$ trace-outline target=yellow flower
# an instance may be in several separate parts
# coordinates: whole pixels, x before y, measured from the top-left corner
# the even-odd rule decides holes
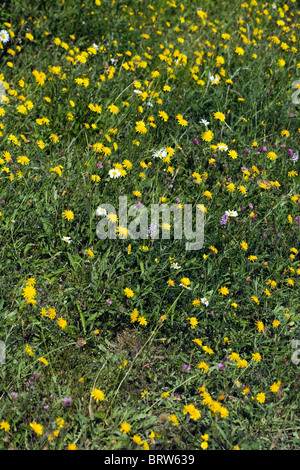
[[[232,183],[227,183],[226,188],[228,192],[233,192],[235,191],[235,187],[234,183],[230,182]]]
[[[224,295],[228,295],[229,293],[229,291],[227,287],[225,286],[220,286],[222,287],[218,290],[220,294]]]
[[[243,195],[247,195],[247,190],[245,186],[241,185],[237,187],[239,188],[238,189]]]
[[[240,357],[238,353],[234,353],[234,352],[230,354],[229,357],[232,362],[234,362],[240,360]]]
[[[259,321],[256,321],[255,323],[257,327],[257,329],[259,332],[263,332],[264,330],[264,326],[263,322]]]
[[[4,421],[0,422],[0,429],[2,429],[6,432],[9,432],[10,428],[10,426],[8,422]]]
[[[198,322],[197,318],[195,317],[191,317],[190,319],[189,317],[190,324],[192,329],[193,329],[197,326]]]
[[[247,251],[248,247],[248,244],[244,241],[242,241],[240,245],[241,245],[241,248],[245,251]]]
[[[36,290],[31,284],[27,284],[23,289],[23,293],[22,294],[24,298],[28,301],[29,299],[29,301],[34,299],[36,295]]]
[[[238,359],[237,362],[237,366],[238,368],[242,368],[247,367],[248,364],[246,360],[242,359]]]
[[[182,286],[186,288],[187,287],[189,286],[191,282],[190,282],[189,278],[182,278],[180,281]]]
[[[264,403],[265,401],[265,394],[261,392],[259,393],[258,393],[256,398],[259,403]]]
[[[168,418],[175,426],[179,426],[179,421],[176,415],[172,414],[174,415],[170,415]]]
[[[143,317],[138,317],[138,321],[140,325],[142,325],[146,326],[147,325],[147,321],[146,318],[142,316]]]
[[[107,217],[110,221],[111,222],[113,223],[118,221],[118,219],[117,215],[112,213],[113,214],[108,214]]]
[[[70,210],[65,210],[63,213],[63,217],[67,219],[69,221],[70,221],[74,219],[74,213]]]
[[[68,446],[68,450],[78,450],[77,446],[75,445],[77,444],[69,443]]]
[[[188,124],[188,123],[183,117],[181,114],[178,114],[176,117],[178,121],[178,123],[182,126],[187,126]]]
[[[33,356],[34,354],[34,353],[31,347],[27,344],[25,347],[25,349],[26,353],[30,356]]]
[[[140,436],[136,435],[134,435],[132,439],[134,440],[132,441],[139,445],[142,445],[143,442]]]
[[[123,164],[123,165],[127,170],[131,170],[133,166],[131,162],[129,160],[125,159],[122,164]]]
[[[239,55],[244,55],[244,49],[240,47],[236,46],[235,52]]]
[[[94,258],[94,254],[92,250],[91,249],[87,249],[86,251],[87,253],[90,257],[92,260]]]
[[[219,112],[215,112],[214,115],[214,119],[222,121],[225,121],[225,115],[223,113]]]
[[[236,159],[238,155],[236,151],[234,150],[230,150],[229,149],[228,154],[232,159]]]
[[[260,362],[261,360],[261,355],[258,353],[253,353],[252,356],[252,360],[256,362]]]
[[[49,363],[44,357],[41,357],[37,359],[39,360],[39,361],[46,365],[50,364]]]
[[[30,426],[36,434],[41,435],[43,434],[43,427],[42,425],[35,422],[34,423],[30,423]]]
[[[277,159],[277,156],[275,152],[268,152],[267,157],[268,158],[271,160],[273,160]]]
[[[204,192],[203,195],[204,196],[208,198],[208,199],[212,199],[212,195],[210,191],[209,192],[208,190]]]
[[[201,414],[199,410],[192,404],[184,406],[183,414],[185,414],[189,413],[191,418],[191,419],[195,420],[195,421],[201,417]]]
[[[98,404],[99,401],[103,401],[105,400],[105,396],[103,392],[99,389],[95,388],[91,393],[91,395]]]
[[[279,381],[275,382],[270,386],[270,391],[273,393],[277,393],[281,385],[281,382]]]
[[[131,427],[131,425],[130,424],[126,422],[122,422],[121,425],[120,431],[125,434],[126,434],[130,433]]]
[[[142,121],[138,121],[137,123],[136,121],[136,125],[135,129],[137,133],[143,134],[147,133],[147,129],[144,122]]]
[[[159,111],[159,113],[158,113],[162,120],[166,122],[166,120],[167,122],[169,118],[166,112],[164,111]]]
[[[125,295],[129,298],[132,298],[134,296],[134,292],[129,288],[126,287],[124,290]]]
[[[212,140],[214,136],[213,132],[210,130],[207,131],[203,133],[202,133],[201,137],[203,141],[207,141],[208,142],[212,141]]]
[[[50,319],[54,319],[56,316],[56,312],[54,308],[49,308],[49,317]]]
[[[23,165],[28,165],[30,161],[28,157],[24,156],[20,156],[17,158],[17,162],[22,164]]]
[[[63,318],[58,318],[57,322],[58,326],[60,326],[63,330],[67,325],[66,319],[65,321]]]
[[[101,179],[99,175],[92,175],[91,178],[91,180],[95,182],[99,182]]]
[[[209,368],[208,364],[206,364],[206,363],[202,361],[203,362],[201,362],[196,366],[199,368],[203,371],[206,372]]]
[[[112,104],[113,105],[109,105],[108,108],[112,114],[116,114],[119,113],[119,108],[116,106]]]

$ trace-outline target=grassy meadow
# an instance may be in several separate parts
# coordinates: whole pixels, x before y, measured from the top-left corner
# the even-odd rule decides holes
[[[299,6],[295,0],[263,2],[256,0],[147,0],[52,0],[16,0],[0,5],[0,342],[0,449],[25,450],[288,450],[299,449],[300,337],[300,258],[299,119],[300,103]],[[174,239],[174,218],[149,225],[146,236],[134,240],[118,213],[120,195],[127,198],[128,206],[149,208],[154,204],[176,205],[184,215],[186,204],[192,204],[194,224],[197,210],[204,216],[204,244],[200,250],[186,250],[187,238]],[[115,238],[99,239],[96,228],[100,220]],[[105,203],[116,207],[116,213],[105,208]]]

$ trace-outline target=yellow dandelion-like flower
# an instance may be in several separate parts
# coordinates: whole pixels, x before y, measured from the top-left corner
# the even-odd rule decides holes
[[[37,435],[42,435],[43,433],[43,427],[42,425],[35,422],[34,423],[30,423],[30,426]]]
[[[131,429],[131,425],[127,422],[122,422],[121,424],[120,431],[124,434],[129,434]]]
[[[99,389],[95,388],[91,393],[91,395],[98,404],[99,401],[103,401],[105,400],[105,396],[103,392]]]
[[[69,221],[73,220],[74,219],[74,215],[73,211],[69,210],[65,210],[63,213],[63,217],[67,219]]]
[[[134,291],[133,293],[132,289],[126,287],[124,290],[124,292],[127,298],[132,298],[134,295]]]

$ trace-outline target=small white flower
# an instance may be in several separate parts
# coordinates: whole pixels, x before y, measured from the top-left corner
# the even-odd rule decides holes
[[[99,216],[104,216],[108,213],[107,212],[103,207],[102,209],[100,205],[96,210],[96,215]]]
[[[119,178],[121,176],[121,172],[118,169],[114,168],[113,170],[112,168],[109,172],[109,176],[112,178]]]
[[[94,42],[92,47],[97,50],[99,49],[99,46],[96,44]]]
[[[231,210],[225,212],[225,214],[229,217],[237,217],[238,215],[239,214],[235,211],[229,211]]]
[[[225,144],[218,144],[218,149],[221,151],[226,151],[228,150],[228,146]]]
[[[220,80],[219,77],[215,76],[215,78],[213,75],[209,75],[209,79],[212,84],[218,84]]]
[[[136,90],[135,88],[134,93],[138,94],[142,94],[142,91],[141,91],[137,89]]]
[[[176,263],[172,263],[171,266],[171,268],[178,269],[180,269],[182,267],[180,266]]]
[[[5,30],[1,30],[0,33],[0,41],[3,43],[7,43],[9,41],[10,37],[9,33]]]
[[[153,107],[153,104],[151,102],[147,102],[147,104],[149,107]]]
[[[205,119],[201,119],[199,122],[200,124],[204,124],[206,127],[211,123],[206,120]]]
[[[167,157],[167,153],[165,149],[166,148],[161,148],[160,150],[156,151],[153,155],[154,158],[158,157],[159,158],[163,158]]]
[[[205,298],[201,298],[200,300],[202,304],[204,304],[206,306],[210,305],[209,304],[208,300]]]
[[[191,290],[191,287],[188,287],[181,283],[178,285],[181,286],[185,288],[186,289]]]
[[[72,242],[71,237],[64,237],[66,236],[62,237],[62,239],[65,243],[66,242],[70,244]]]

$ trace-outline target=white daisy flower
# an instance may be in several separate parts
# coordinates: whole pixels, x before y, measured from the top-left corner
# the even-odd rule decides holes
[[[180,269],[182,267],[177,264],[179,263],[172,263],[171,266],[171,268],[178,269]]]
[[[218,149],[221,151],[226,151],[228,150],[228,146],[225,144],[218,144]]]
[[[99,46],[97,44],[93,43],[92,47],[97,50],[99,49]]]
[[[121,172],[117,169],[116,168],[109,170],[109,176],[112,178],[119,178],[121,176]]]
[[[205,119],[201,119],[199,122],[200,124],[204,124],[206,127],[211,123],[206,120]]]
[[[238,215],[239,214],[235,211],[229,211],[231,210],[225,212],[225,214],[229,217],[237,217]]]
[[[202,304],[204,304],[206,306],[210,305],[209,304],[208,300],[205,298],[201,298],[200,300]]]
[[[5,30],[1,30],[0,33],[0,41],[3,43],[7,43],[9,41],[10,37],[9,33]]]
[[[72,242],[71,237],[64,237],[66,236],[62,237],[62,239],[65,243],[66,242],[70,244]]]
[[[167,157],[167,150],[166,152],[165,148],[161,148],[160,150],[156,151],[153,155],[154,158],[158,157],[159,158],[163,158]]]
[[[96,210],[96,215],[99,216],[103,216],[107,215],[107,211],[103,208],[102,209],[100,205]]]
[[[209,79],[212,84],[218,84],[220,80],[219,77],[215,76],[215,78],[213,75],[209,75]]]

